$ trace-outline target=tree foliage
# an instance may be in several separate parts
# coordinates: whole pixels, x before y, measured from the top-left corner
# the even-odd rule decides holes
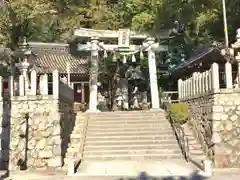
[[[195,50],[199,47],[205,44],[209,44],[215,41],[223,42],[224,40],[222,4],[222,0],[128,0],[33,0],[29,1],[21,0],[15,0],[13,1],[8,1],[0,8],[0,45],[13,49],[17,46],[20,36],[25,36],[32,41],[46,41],[50,42],[59,41],[57,42],[66,41],[71,37],[71,32],[76,28],[85,27],[83,28],[109,29],[130,28],[137,31],[152,32],[158,34],[161,29],[170,29],[174,27],[174,22],[176,21],[185,26],[184,31],[179,34],[168,42],[170,48],[168,59],[169,66],[174,66],[184,60]],[[240,11],[240,1],[226,0],[228,27],[230,41],[235,40],[235,33],[240,23],[239,15]]]

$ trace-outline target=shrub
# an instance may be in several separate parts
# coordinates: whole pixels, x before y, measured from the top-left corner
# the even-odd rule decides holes
[[[188,109],[188,105],[187,104],[183,104],[179,103],[180,104],[171,104],[168,110],[168,118],[173,121],[182,124],[186,123],[189,117]]]

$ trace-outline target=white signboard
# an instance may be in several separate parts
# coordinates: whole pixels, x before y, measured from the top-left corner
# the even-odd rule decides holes
[[[130,30],[128,29],[119,29],[118,45],[120,48],[128,48],[130,44]]]

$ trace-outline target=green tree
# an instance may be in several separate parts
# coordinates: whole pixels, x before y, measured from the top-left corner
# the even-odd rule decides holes
[[[28,1],[17,0],[13,1],[9,1],[5,3],[3,7],[1,7],[0,16],[0,43],[5,46],[9,47],[12,49],[14,49],[18,43],[20,36],[26,36],[31,39],[32,38],[40,38],[44,40],[48,40],[46,35],[51,25],[51,18],[55,12],[52,8],[52,3],[46,0],[32,0],[30,4],[26,2]]]

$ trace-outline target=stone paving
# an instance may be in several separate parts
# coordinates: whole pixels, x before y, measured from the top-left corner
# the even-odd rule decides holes
[[[44,174],[27,172],[21,171],[23,172],[16,172],[11,174],[13,175],[5,179],[7,180],[57,180],[55,179],[62,180],[80,180],[78,179],[85,180],[206,180],[226,180],[224,179],[239,180],[240,178],[240,172],[218,172],[213,174],[213,176],[209,177],[209,178],[201,176],[196,173],[194,173],[191,175],[187,177],[166,176],[162,177],[149,177],[143,174],[142,174],[137,177],[131,177],[111,176],[68,176],[61,174],[55,174],[49,175],[51,174]],[[0,178],[1,180],[5,178]]]

